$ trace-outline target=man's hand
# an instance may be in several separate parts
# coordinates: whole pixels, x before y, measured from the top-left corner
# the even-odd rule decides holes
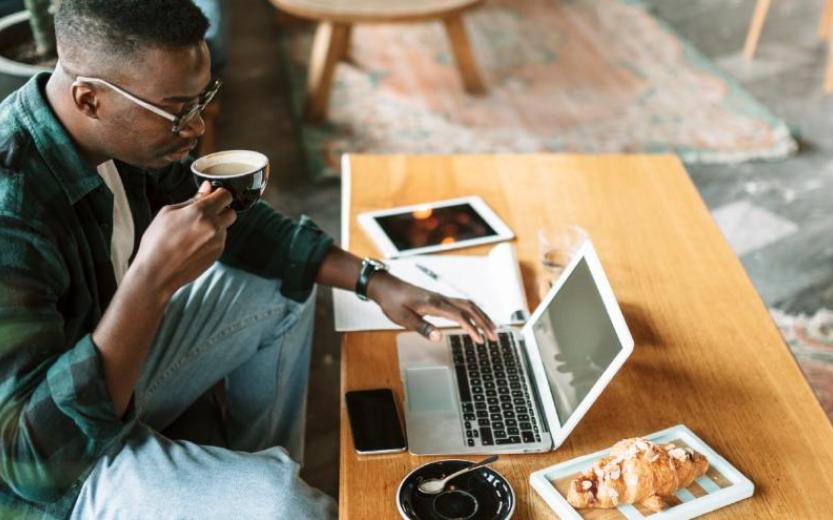
[[[143,235],[137,254],[92,336],[93,341],[101,354],[106,383],[116,412],[120,417],[125,413],[152,340],[158,329],[164,309],[173,293],[180,287],[203,273],[222,253],[226,238],[226,229],[235,221],[236,213],[228,207],[233,198],[224,188],[213,191],[207,182],[201,186],[196,198],[184,203],[165,207],[159,212]]]
[[[212,191],[209,183],[204,181],[194,199],[175,205],[167,206],[161,209],[144,234],[132,266],[148,277],[153,286],[166,295],[171,295],[180,287],[194,280],[219,258],[225,246],[227,229],[236,221],[236,213],[228,207],[232,201],[232,196],[227,190],[220,188]]]
[[[378,272],[371,278],[368,287],[368,296],[380,306],[386,316],[394,322],[410,330],[416,331],[432,341],[442,341],[442,332],[423,319],[425,315],[439,316],[459,323],[477,343],[483,343],[483,333],[492,341],[496,340],[494,323],[476,304],[468,300],[452,298],[426,290],[403,281],[385,272]]]
[[[459,323],[477,343],[483,343],[483,333],[492,341],[496,340],[495,325],[481,309],[471,301],[449,297],[423,289],[403,281],[386,272],[377,272],[371,277],[367,287],[367,296],[378,304],[389,319],[405,328],[418,332],[432,341],[440,341],[443,337],[441,332],[422,318],[426,315],[431,315],[446,318]],[[316,279],[319,283],[348,290],[354,290],[362,267],[362,260],[355,256],[333,245],[322,260]]]

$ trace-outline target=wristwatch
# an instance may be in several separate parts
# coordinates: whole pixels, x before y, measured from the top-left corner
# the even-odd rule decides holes
[[[389,271],[389,266],[381,261],[379,260],[367,257],[362,261],[360,273],[356,285],[355,291],[359,299],[363,301],[367,301],[367,287],[372,276],[379,272],[385,272]]]

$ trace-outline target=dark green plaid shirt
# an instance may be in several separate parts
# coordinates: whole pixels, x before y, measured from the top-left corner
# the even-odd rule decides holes
[[[130,413],[122,421],[116,416],[106,385],[98,351],[90,337],[117,288],[110,256],[113,198],[94,166],[85,163],[46,101],[44,90],[49,74],[40,74],[0,104],[0,448],[0,517],[64,517],[71,510],[86,473],[100,456],[116,446],[133,419]],[[262,276],[282,279],[284,295],[300,301],[310,293],[321,261],[333,241],[305,217],[297,224],[261,203],[241,215],[230,230],[222,262]],[[161,171],[144,170],[116,162],[134,218],[136,244],[158,210],[165,205],[189,199],[197,189],[186,164],[175,164]]]

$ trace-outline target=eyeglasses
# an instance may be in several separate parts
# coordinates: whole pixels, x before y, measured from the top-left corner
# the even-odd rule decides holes
[[[101,84],[106,86],[140,106],[172,122],[172,133],[177,134],[194,120],[197,116],[201,114],[217,93],[222,83],[219,79],[213,81],[198,97],[194,104],[185,108],[180,114],[173,114],[153,104],[143,100],[120,87],[103,79],[93,77],[77,76],[75,81]]]

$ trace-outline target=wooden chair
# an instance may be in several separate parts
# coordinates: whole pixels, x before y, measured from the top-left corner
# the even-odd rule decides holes
[[[314,40],[309,66],[304,114],[305,119],[315,122],[326,118],[333,76],[338,62],[346,59],[349,53],[350,39],[353,25],[357,23],[404,23],[441,20],[444,24],[464,87],[468,93],[481,94],[486,90],[468,41],[462,17],[464,11],[480,4],[481,0],[270,0],[278,10],[293,16],[318,21],[318,26]]]
[[[818,30],[818,36],[823,41],[827,41],[828,45],[828,53],[824,88],[826,92],[833,92],[833,38],[831,38],[831,26],[833,26],[833,0],[826,0],[823,10]],[[747,59],[751,60],[754,56],[760,36],[764,24],[771,4],[771,0],[758,0],[756,5],[747,35],[744,50],[744,54]]]

